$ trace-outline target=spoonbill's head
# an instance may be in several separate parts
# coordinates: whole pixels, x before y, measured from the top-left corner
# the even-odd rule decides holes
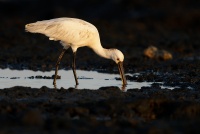
[[[118,66],[119,71],[122,81],[123,85],[127,85],[126,77],[125,77],[123,65],[124,57],[123,53],[119,50],[117,49],[112,49],[111,59],[116,62],[116,63]]]

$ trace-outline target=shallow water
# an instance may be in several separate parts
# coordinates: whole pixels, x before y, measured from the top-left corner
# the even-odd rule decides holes
[[[119,80],[115,80],[116,77],[120,78],[119,74],[113,74],[101,73],[94,71],[89,71],[77,70],[77,72],[79,84],[77,87],[75,85],[75,81],[73,75],[73,71],[71,70],[59,70],[57,74],[61,76],[61,79],[57,79],[57,88],[59,88],[64,87],[62,88],[76,87],[78,89],[98,89],[101,87],[112,86],[116,86],[122,89],[122,82]],[[44,72],[40,71],[22,70],[21,70],[0,69],[0,89],[8,88],[16,86],[22,86],[26,87],[39,88],[43,86],[46,86],[50,88],[54,88],[53,84],[53,79],[36,79],[35,76],[43,76],[41,77],[47,76],[52,77],[50,76],[54,75],[54,71]],[[128,81],[128,85],[124,88],[124,90],[133,88],[137,88],[139,89],[143,86],[149,86],[153,83],[151,82],[136,82]],[[35,77],[33,78],[35,79],[30,79],[31,76]]]

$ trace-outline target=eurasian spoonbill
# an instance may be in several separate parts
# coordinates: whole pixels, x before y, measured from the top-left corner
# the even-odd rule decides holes
[[[78,85],[78,82],[76,72],[75,62],[76,52],[79,47],[83,47],[86,46],[92,49],[96,54],[100,56],[108,59],[112,59],[118,66],[119,72],[122,80],[122,84],[125,85],[127,84],[124,72],[123,63],[124,59],[124,55],[123,54],[120,50],[116,49],[106,49],[102,47],[100,40],[99,33],[96,27],[90,23],[80,19],[74,18],[57,18],[55,19],[54,19],[39,21],[25,25],[25,30],[32,33],[40,33],[45,35],[50,38],[49,39],[49,40],[60,41],[63,47],[63,50],[60,55],[57,61],[56,66],[54,79],[53,84],[56,85],[56,79],[59,65],[62,58],[68,48],[71,47],[73,52],[73,56],[72,67],[76,85]]]

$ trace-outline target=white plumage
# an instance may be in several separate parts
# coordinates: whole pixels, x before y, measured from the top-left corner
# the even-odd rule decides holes
[[[100,38],[99,35],[98,31],[96,27],[90,23],[80,19],[72,18],[57,18],[55,19],[39,21],[38,21],[34,23],[27,24],[25,27],[26,31],[33,33],[40,33],[45,35],[50,38],[49,39],[49,40],[60,41],[64,48],[58,59],[56,66],[55,76],[53,84],[55,85],[56,83],[56,79],[58,67],[63,56],[66,50],[70,47],[72,48],[74,54],[74,58],[72,66],[76,83],[78,86],[78,82],[76,74],[75,65],[75,60],[76,52],[79,47],[87,46],[94,50],[98,55],[105,58],[114,60],[118,65],[120,74],[122,79],[123,85],[126,85],[126,79],[124,75],[123,64],[124,56],[120,50],[116,49],[106,49],[101,46]]]

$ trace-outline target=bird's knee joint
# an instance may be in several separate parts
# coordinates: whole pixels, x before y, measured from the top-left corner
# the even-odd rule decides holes
[[[71,65],[73,69],[75,69],[75,65],[73,64]]]
[[[60,62],[58,62],[57,61],[56,66],[60,65]]]

